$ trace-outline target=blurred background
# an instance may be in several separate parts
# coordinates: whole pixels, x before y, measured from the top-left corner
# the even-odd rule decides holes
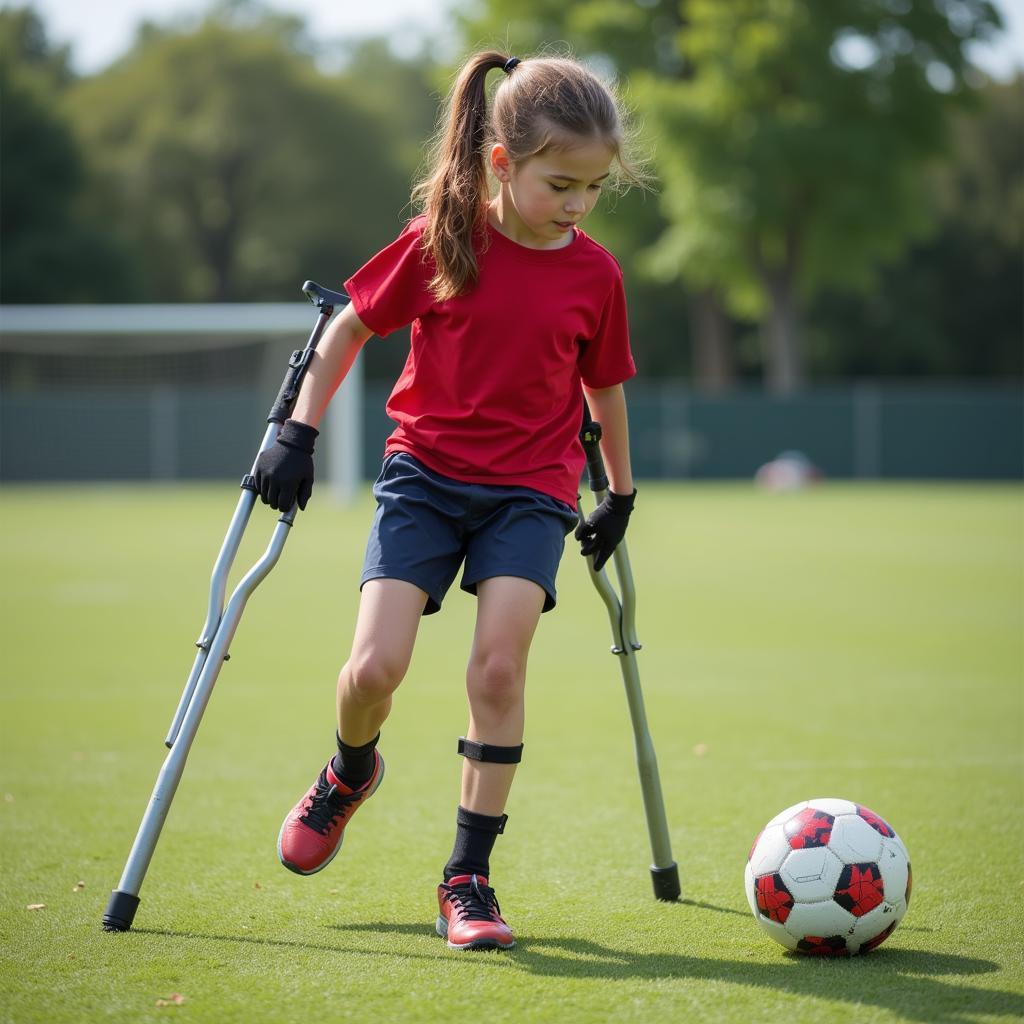
[[[298,289],[306,277],[334,287],[396,235],[412,212],[408,198],[453,72],[468,53],[489,45],[521,56],[566,47],[619,87],[633,113],[639,151],[649,158],[656,187],[605,200],[587,230],[616,254],[626,274],[638,378],[629,385],[635,471],[645,478],[748,478],[784,450],[825,478],[1020,479],[1024,467],[1021,381],[1024,370],[1024,12],[1010,0],[717,0],[454,0],[447,4],[382,0],[370,5],[225,0],[205,6],[186,0],[0,3],[0,481],[238,478],[249,465],[291,349],[303,345],[314,316]],[[407,353],[399,335],[365,349],[356,396],[358,451],[345,455],[349,473],[374,477],[388,427],[382,405]],[[339,477],[337,431],[328,431],[326,457]]]

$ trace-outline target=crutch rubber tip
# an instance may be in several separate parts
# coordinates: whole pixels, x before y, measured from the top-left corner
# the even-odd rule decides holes
[[[657,900],[672,902],[678,900],[681,894],[681,888],[679,878],[677,862],[672,862],[668,867],[650,867],[655,897]]]
[[[140,901],[140,897],[135,895],[118,890],[113,890],[103,916],[103,930],[110,932],[117,931],[122,932],[130,929]]]

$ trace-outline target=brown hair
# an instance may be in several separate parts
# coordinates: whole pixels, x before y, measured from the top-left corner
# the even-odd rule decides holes
[[[422,245],[437,267],[429,289],[441,302],[473,288],[479,275],[473,241],[485,231],[488,201],[487,154],[493,142],[504,144],[513,163],[520,163],[546,150],[571,147],[578,140],[598,138],[607,143],[618,163],[618,181],[628,184],[644,184],[646,175],[626,158],[623,119],[613,92],[578,62],[568,57],[540,57],[515,63],[498,51],[488,51],[472,55],[456,77],[433,149],[430,173],[414,187],[412,197],[427,216]],[[489,116],[485,84],[488,71],[513,65],[494,93],[493,110]]]

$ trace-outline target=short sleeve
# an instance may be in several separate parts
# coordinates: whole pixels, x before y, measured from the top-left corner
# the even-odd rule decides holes
[[[584,385],[593,389],[609,387],[623,382],[637,374],[630,347],[626,302],[621,271],[616,267],[615,280],[603,306],[598,327],[593,338],[586,342],[578,360],[578,368]]]
[[[411,221],[397,239],[371,259],[345,282],[345,288],[360,319],[376,334],[382,337],[410,323],[427,312],[434,301],[427,288],[434,272],[422,249],[421,242],[424,219],[420,217]]]

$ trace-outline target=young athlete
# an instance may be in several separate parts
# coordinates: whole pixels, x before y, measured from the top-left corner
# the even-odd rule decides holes
[[[438,931],[453,949],[509,948],[515,943],[489,882],[492,845],[505,826],[504,808],[523,748],[525,672],[529,647],[541,614],[556,605],[555,576],[570,529],[600,569],[623,537],[634,500],[622,383],[635,373],[629,343],[621,270],[612,256],[579,229],[616,165],[621,176],[636,176],[623,156],[622,126],[613,96],[592,74],[570,58],[525,59],[485,51],[472,57],[457,77],[431,175],[414,191],[425,212],[344,284],[351,300],[324,334],[290,418],[257,464],[256,484],[264,501],[279,509],[305,505],[312,491],[314,439],[325,408],[366,340],[412,323],[410,354],[386,406],[395,425],[374,490],[378,505],[366,552],[354,642],[337,684],[337,752],[284,821],[277,846],[283,866],[303,875],[319,871],[336,856],[353,813],[379,788],[385,767],[376,743],[411,658],[420,616],[438,611],[461,565],[461,588],[477,596],[476,626],[466,674],[470,724],[457,749],[464,758],[454,846],[438,889]],[[584,460],[579,440],[584,394],[601,425],[610,493],[584,524],[577,525],[577,491]],[[484,80],[491,69],[505,72],[489,114]],[[488,169],[499,185],[490,199]]]

